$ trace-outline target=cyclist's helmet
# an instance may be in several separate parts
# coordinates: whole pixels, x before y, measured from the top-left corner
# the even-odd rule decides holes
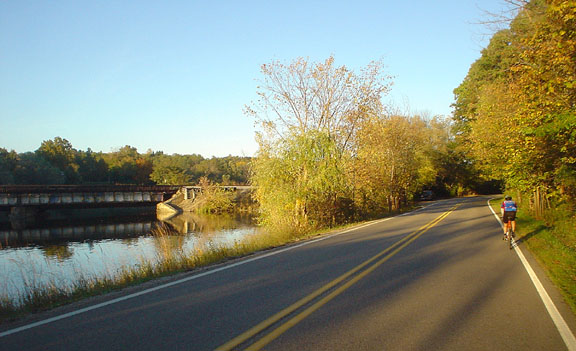
[[[505,200],[512,200],[512,197],[509,195],[508,194],[505,198]]]

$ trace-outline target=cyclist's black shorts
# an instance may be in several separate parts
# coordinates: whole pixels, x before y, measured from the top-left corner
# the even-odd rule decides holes
[[[508,223],[510,221],[515,221],[516,213],[516,211],[504,211],[503,220],[504,223]]]

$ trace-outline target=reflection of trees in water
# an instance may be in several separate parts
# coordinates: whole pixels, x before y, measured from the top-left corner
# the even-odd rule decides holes
[[[174,258],[175,255],[182,255],[184,252],[184,244],[187,238],[170,226],[162,223],[152,230],[153,244],[159,257],[160,258],[165,260]]]
[[[72,257],[73,256],[73,252],[68,245],[49,245],[51,246],[46,246],[41,248],[42,251],[45,257],[50,258],[54,258],[58,260],[59,261],[64,261]]]
[[[253,227],[254,223],[250,215],[242,214],[218,214],[216,215],[187,212],[182,214],[163,220],[156,230],[153,230],[154,244],[160,256],[170,258],[177,254],[184,254],[191,239],[190,235],[193,235],[193,251],[197,252],[206,250],[214,244],[215,237],[225,231],[233,230],[244,227]]]
[[[204,233],[209,234],[226,230],[235,229],[244,226],[254,226],[251,216],[240,214],[220,214],[216,215],[204,214],[198,214],[190,212],[186,212],[173,217],[164,221],[172,227],[178,232],[182,234],[195,233]]]

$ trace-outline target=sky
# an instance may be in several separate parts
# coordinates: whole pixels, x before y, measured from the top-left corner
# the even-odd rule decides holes
[[[301,56],[313,62],[322,62],[333,55],[337,66],[345,66],[358,73],[372,61],[383,60],[386,74],[393,76],[393,90],[382,100],[410,113],[450,116],[454,90],[464,79],[471,64],[479,58],[492,33],[487,27],[478,23],[486,19],[486,12],[499,13],[506,7],[504,0],[386,0],[322,1],[318,0],[268,1],[124,0],[120,1],[64,0],[1,0],[0,5],[0,147],[20,153],[37,150],[42,142],[59,136],[68,140],[75,149],[111,152],[129,144],[140,152],[162,151],[166,154],[199,154],[205,157],[253,156],[257,149],[254,120],[243,113],[243,107],[255,101],[261,65],[275,61],[288,63]]]

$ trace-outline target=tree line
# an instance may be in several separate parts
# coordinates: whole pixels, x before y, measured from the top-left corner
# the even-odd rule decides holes
[[[68,140],[57,136],[53,139],[44,141],[35,152],[17,153],[0,147],[0,185],[17,184],[116,184],[161,185],[181,185],[198,184],[202,178],[215,184],[230,185],[242,185],[248,183],[250,157],[233,156],[205,158],[198,154],[182,155],[178,154],[166,155],[162,151],[156,152],[150,150],[145,153],[139,153],[137,149],[128,145],[109,153],[76,150]]]
[[[251,181],[256,187],[255,196],[260,205],[262,223],[285,232],[298,233],[355,220],[379,216],[399,209],[416,198],[423,189],[433,189],[439,196],[460,195],[482,191],[483,187],[494,185],[479,178],[476,170],[457,147],[451,132],[451,122],[448,118],[403,114],[382,103],[382,97],[390,90],[391,78],[384,73],[380,62],[372,62],[359,73],[344,66],[336,66],[333,56],[322,62],[315,63],[301,57],[287,64],[277,61],[261,66],[262,78],[257,92],[259,99],[246,107],[245,112],[257,122],[258,153],[252,162]]]
[[[460,86],[455,89],[454,119],[456,136],[460,149],[467,159],[471,160],[484,178],[504,180],[506,191],[514,193],[539,216],[548,209],[563,207],[573,213],[576,201],[576,2],[565,0],[549,0],[513,1],[508,3],[516,6],[517,13],[511,20],[508,27],[495,33],[479,59],[472,64],[466,77]]]

